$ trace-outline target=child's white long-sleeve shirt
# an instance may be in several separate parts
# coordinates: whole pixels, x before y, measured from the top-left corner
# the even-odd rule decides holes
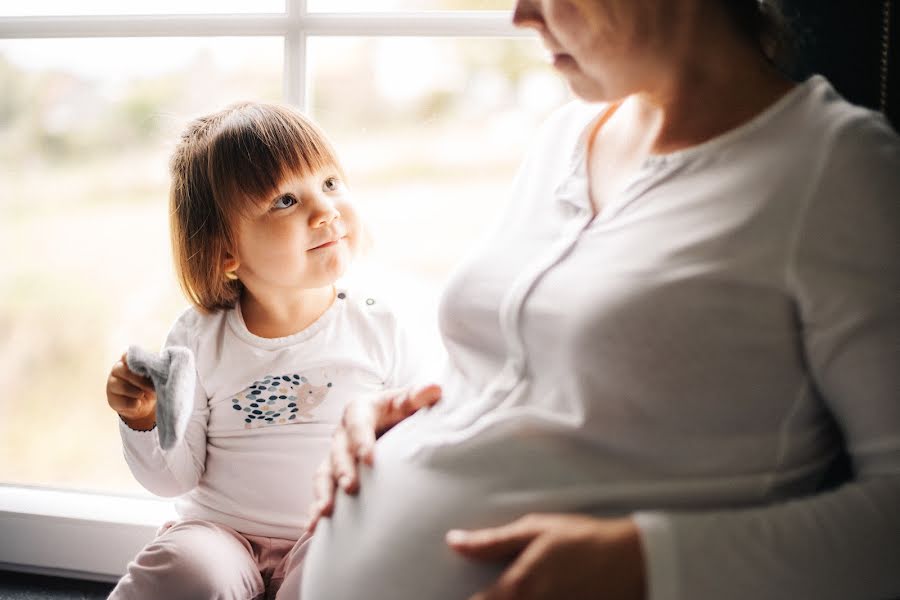
[[[254,335],[245,326],[239,307],[205,316],[191,307],[177,319],[166,339],[165,346],[185,346],[195,353],[197,380],[194,409],[183,442],[168,451],[161,450],[156,427],[148,432],[135,431],[119,421],[125,456],[133,475],[146,489],[160,496],[180,496],[175,506],[182,518],[198,518],[224,524],[246,534],[297,540],[306,528],[307,511],[313,497],[312,475],[329,451],[331,435],[348,400],[412,383],[418,364],[396,319],[380,298],[340,288],[333,305],[311,326],[291,336],[271,339]]]

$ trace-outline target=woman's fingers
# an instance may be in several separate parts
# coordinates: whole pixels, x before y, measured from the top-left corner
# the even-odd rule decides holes
[[[373,450],[376,436],[381,434],[377,431],[378,425],[376,414],[381,412],[383,402],[381,398],[375,402],[365,401],[359,401],[350,403],[344,413],[341,427],[346,436],[347,448],[354,461],[360,460],[369,465],[373,464]]]
[[[462,530],[450,530],[445,537],[447,544],[456,551],[471,558],[493,561],[506,560],[518,554],[543,531],[537,519],[528,517],[524,517],[506,525],[499,527],[468,531]]]
[[[356,455],[351,449],[350,443],[345,429],[340,428],[335,431],[332,444],[331,461],[332,478],[344,491],[350,494],[355,494],[359,488],[357,462]]]
[[[315,501],[310,508],[309,523],[308,527],[310,534],[314,531],[320,519],[332,515],[334,504],[334,490],[335,492],[334,480],[329,461],[326,460],[317,471],[314,477],[314,491]]]
[[[406,393],[396,395],[394,399],[394,409],[396,410],[398,419],[394,424],[416,412],[422,408],[433,406],[436,402],[440,400],[442,391],[439,385],[431,384],[418,389],[411,390]]]
[[[395,390],[384,394],[375,400],[357,400],[348,404],[343,414],[341,423],[333,434],[330,454],[325,466],[315,475],[315,493],[317,501],[310,510],[310,530],[314,529],[320,518],[332,514],[335,492],[337,486],[352,496],[360,490],[359,461],[372,466],[374,458],[374,445],[377,437],[407,417],[421,408],[432,405],[440,399],[441,391],[440,386],[430,385],[415,391]]]
[[[383,397],[382,402],[376,404],[376,437],[380,437],[385,432],[421,409],[432,406],[441,398],[442,392],[440,386],[433,384],[418,388],[409,388],[393,391]]]
[[[542,538],[527,545],[505,570],[494,584],[487,589],[471,597],[470,600],[528,600],[532,598],[546,598],[555,596],[548,587],[548,583],[543,575],[540,563],[547,553],[547,544],[541,544]]]
[[[504,526],[473,531],[452,531],[447,533],[447,542],[456,551],[474,560],[511,561],[493,585],[473,596],[468,600],[522,600],[556,598],[583,600],[603,597],[627,599],[645,598],[645,568],[638,527],[631,518],[599,519],[582,515],[531,514]]]
[[[357,401],[348,405],[343,417],[342,428],[346,434],[350,455],[370,466],[374,463],[374,448],[375,440],[401,421],[422,408],[434,405],[441,397],[441,388],[436,385],[429,385],[416,390],[390,390],[374,401]]]

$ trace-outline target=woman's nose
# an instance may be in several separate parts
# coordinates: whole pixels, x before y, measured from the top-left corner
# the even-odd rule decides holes
[[[544,22],[540,8],[540,0],[517,0],[512,19],[513,24],[518,27],[528,27],[540,30],[544,27]]]

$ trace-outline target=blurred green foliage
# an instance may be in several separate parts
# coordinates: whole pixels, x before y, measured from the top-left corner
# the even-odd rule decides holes
[[[281,96],[278,66],[254,70],[244,69],[228,73],[210,72],[213,68],[201,54],[177,70],[156,76],[142,77],[138,74],[130,81],[111,84],[102,81],[102,74],[95,80],[60,69],[51,69],[26,72],[14,65],[0,51],[0,141],[0,160],[11,167],[35,161],[46,163],[80,162],[93,157],[111,156],[122,152],[155,146],[167,139],[189,118],[198,114],[196,82],[198,76],[217,88],[211,96],[276,100]],[[213,106],[206,104],[203,110],[213,110]]]

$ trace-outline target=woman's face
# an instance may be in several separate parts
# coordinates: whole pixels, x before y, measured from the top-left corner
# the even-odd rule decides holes
[[[678,0],[517,0],[512,22],[517,26],[533,28],[540,34],[547,49],[552,54],[553,64],[568,81],[574,93],[586,100],[597,101],[613,101],[642,90],[644,83],[650,80],[655,49],[663,47],[668,30],[667,21],[671,21]]]

